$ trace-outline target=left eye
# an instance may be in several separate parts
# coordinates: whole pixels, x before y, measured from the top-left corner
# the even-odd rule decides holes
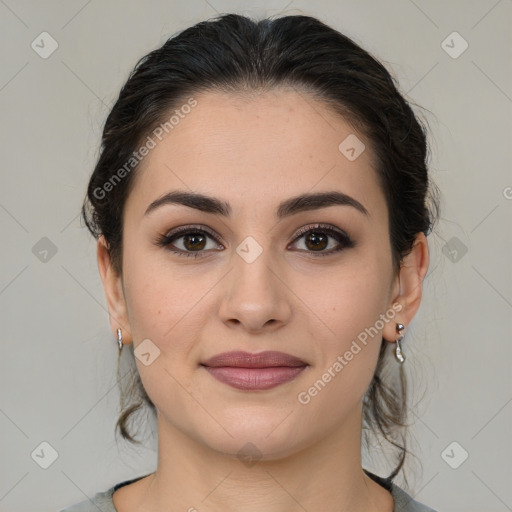
[[[198,257],[202,253],[209,249],[222,249],[223,247],[214,235],[204,229],[194,229],[187,227],[161,236],[157,242],[157,244],[178,255],[189,257]],[[303,243],[304,249],[297,249],[301,252],[308,252],[312,253],[316,256],[323,256],[339,252],[344,249],[353,247],[354,244],[350,237],[345,233],[329,226],[324,226],[316,225],[312,227],[302,228],[291,244],[296,244],[299,240],[304,239]],[[208,238],[214,242],[210,248],[207,247]],[[334,240],[335,244],[330,244],[329,239]],[[174,243],[179,240],[179,244]],[[181,244],[181,248],[176,246]]]
[[[331,227],[318,225],[317,227],[308,227],[301,230],[299,235],[294,242],[304,239],[303,245],[306,249],[301,249],[309,252],[316,253],[315,256],[323,256],[339,252],[344,249],[353,247],[355,245],[348,235]],[[333,239],[338,243],[334,243],[334,249],[332,245],[329,248],[329,239]],[[324,250],[328,248],[331,250]]]

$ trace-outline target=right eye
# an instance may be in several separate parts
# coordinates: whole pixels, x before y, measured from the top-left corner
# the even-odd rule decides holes
[[[207,251],[205,248],[209,239],[216,242],[213,247],[207,250],[208,252],[212,249],[223,247],[218,241],[217,237],[208,229],[204,227],[184,226],[162,235],[157,239],[157,244],[180,256],[191,257],[197,258],[202,253]],[[180,241],[182,248],[176,246],[174,241]]]

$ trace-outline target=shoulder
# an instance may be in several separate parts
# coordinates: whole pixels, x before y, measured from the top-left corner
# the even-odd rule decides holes
[[[149,475],[144,475],[132,479],[123,481],[111,487],[105,491],[98,492],[91,498],[82,501],[59,511],[60,512],[98,512],[99,509],[102,512],[117,512],[114,505],[112,496],[117,489],[124,486],[142,479]]]
[[[63,509],[58,512],[98,512],[99,509],[103,512],[117,512],[113,503],[112,496],[115,489],[115,486],[106,491],[97,493],[91,498],[80,502]]]
[[[117,512],[114,506],[112,498],[113,493],[122,486],[127,485],[143,478],[148,475],[121,482],[102,492],[98,492],[91,498],[75,504],[58,512],[97,512],[99,508],[103,512]],[[375,480],[384,485],[392,494],[394,501],[394,508],[393,512],[436,512],[435,510],[415,500],[403,490],[391,481],[385,480],[373,474],[366,472]]]
[[[364,471],[367,475],[390,492],[394,501],[394,507],[393,512],[436,512],[435,510],[419,502],[414,500],[411,496],[398,486],[390,479],[379,476],[369,471],[365,470]]]
[[[394,483],[391,483],[391,493],[393,497],[395,503],[393,512],[436,512],[435,510],[415,500],[408,494]]]

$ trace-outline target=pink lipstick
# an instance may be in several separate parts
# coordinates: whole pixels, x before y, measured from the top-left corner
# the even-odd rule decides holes
[[[289,354],[273,351],[269,351],[253,354],[246,352],[234,351],[219,354],[209,359],[201,364],[210,374],[218,380],[237,389],[246,390],[264,390],[273,388],[295,378],[309,365],[305,361]]]

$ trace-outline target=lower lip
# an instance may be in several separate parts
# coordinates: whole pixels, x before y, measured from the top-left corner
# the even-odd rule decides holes
[[[246,390],[263,390],[270,389],[292,380],[300,374],[307,366],[293,367],[277,367],[255,368],[229,367],[208,367],[203,367],[214,377],[220,381],[237,389]]]

